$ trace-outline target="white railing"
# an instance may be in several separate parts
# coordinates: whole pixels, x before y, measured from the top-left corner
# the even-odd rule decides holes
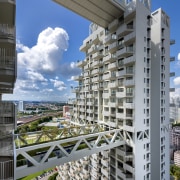
[[[28,144],[31,142],[28,134],[24,135],[15,135],[15,140],[17,149],[16,150],[16,157],[23,156],[23,159],[18,159],[17,163],[16,172],[16,178],[20,178],[32,173],[48,168],[63,164],[70,161],[74,160],[78,160],[86,156],[92,155],[92,154],[100,152],[125,144],[125,138],[122,131],[119,129],[115,129],[106,131],[98,125],[93,125],[89,126],[87,125],[82,127],[66,128],[62,129],[62,130],[58,136],[56,132],[56,138],[59,137],[59,139],[52,139],[48,141],[42,142],[39,140],[46,134],[50,138],[54,138],[49,134],[42,132],[37,136],[35,131],[34,136],[37,138],[33,141],[37,143]],[[36,152],[35,154],[27,153],[31,151]],[[53,161],[51,155],[54,154]],[[32,138],[33,134],[30,134]]]

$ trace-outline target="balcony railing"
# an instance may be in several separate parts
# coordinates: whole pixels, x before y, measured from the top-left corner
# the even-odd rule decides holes
[[[15,36],[15,27],[11,25],[7,24],[0,24],[0,37],[5,38],[9,38],[14,40]]]
[[[15,122],[15,104],[11,102],[1,102],[0,105],[0,124],[14,124]]]
[[[0,67],[7,68],[15,68],[16,66],[17,61],[16,63],[16,58],[15,51],[13,49],[1,48],[0,49]]]
[[[0,162],[0,180],[7,180],[14,179],[14,162],[13,160],[9,160],[9,161]]]

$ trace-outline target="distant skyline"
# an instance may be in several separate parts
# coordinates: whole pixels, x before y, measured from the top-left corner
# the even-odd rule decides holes
[[[79,75],[81,71],[76,66],[77,60],[83,60],[85,57],[84,53],[79,51],[79,47],[82,45],[83,41],[88,35],[90,22],[87,20],[57,4],[50,0],[33,0],[29,1],[21,0],[17,0],[16,3],[17,8],[16,11],[16,32],[18,59],[18,75],[13,95],[3,95],[3,100],[52,101],[65,101],[70,98],[74,97],[74,95],[71,91],[71,87],[77,86],[77,82],[73,81],[73,76]],[[175,62],[171,63],[171,72],[175,72],[176,76],[170,79],[171,81],[171,87],[176,87],[176,92],[170,94],[173,96],[180,96],[180,41],[179,35],[180,23],[179,21],[180,13],[179,9],[180,5],[180,1],[158,0],[152,0],[152,11],[153,11],[161,7],[169,16],[171,20],[171,39],[176,39],[176,44],[171,47],[171,56],[175,56],[176,60]]]

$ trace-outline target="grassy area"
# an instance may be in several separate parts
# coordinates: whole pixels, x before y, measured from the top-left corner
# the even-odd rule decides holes
[[[49,168],[49,169],[37,172],[28,176],[18,179],[19,180],[31,180],[40,175],[41,175],[46,172],[52,169],[55,169],[53,168]]]

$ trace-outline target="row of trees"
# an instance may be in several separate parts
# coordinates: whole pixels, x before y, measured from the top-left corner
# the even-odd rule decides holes
[[[170,168],[170,175],[174,177],[175,179],[176,180],[180,180],[180,167],[179,167],[175,165],[171,165]]]
[[[52,116],[48,116],[50,117],[44,117],[32,122],[21,126],[17,128],[16,132],[14,133],[23,133],[30,132],[39,131],[43,128],[42,127],[38,125],[45,122],[48,122],[52,120]]]

